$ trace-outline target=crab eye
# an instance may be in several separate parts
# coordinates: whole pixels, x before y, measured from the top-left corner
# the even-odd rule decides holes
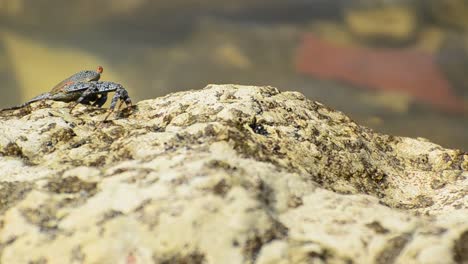
[[[98,66],[96,71],[101,74],[103,71],[103,67],[102,66]]]

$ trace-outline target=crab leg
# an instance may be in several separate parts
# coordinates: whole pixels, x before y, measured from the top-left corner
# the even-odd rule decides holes
[[[15,106],[7,108],[1,109],[1,111],[8,110],[13,110],[17,109],[22,108],[29,105],[34,102],[40,101],[48,99],[50,99],[51,95],[50,93],[44,93],[42,94],[37,96],[28,101],[27,102],[20,105]]]
[[[132,103],[127,91],[119,84],[113,83],[111,84],[115,84],[115,93],[112,99],[110,107],[106,116],[103,121],[106,121],[107,119],[114,110],[117,103],[120,99],[120,103],[118,107],[119,110],[121,106],[124,101],[128,108],[132,107]]]

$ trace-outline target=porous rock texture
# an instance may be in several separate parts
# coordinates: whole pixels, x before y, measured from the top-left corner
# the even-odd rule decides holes
[[[125,111],[102,124],[105,110],[80,105],[70,115],[68,103],[50,101],[35,103],[28,108],[0,113],[0,263],[327,263],[468,263],[468,154],[460,150],[445,149],[426,140],[383,135],[358,125],[343,114],[311,100],[296,92],[280,92],[277,88],[233,85],[209,85],[206,89],[174,93],[161,98],[142,101],[131,111]]]

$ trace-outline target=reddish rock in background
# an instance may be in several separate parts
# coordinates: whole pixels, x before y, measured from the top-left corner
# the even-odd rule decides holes
[[[296,68],[299,73],[308,74],[318,78],[336,80],[372,90],[406,94],[417,100],[431,105],[445,111],[461,113],[467,113],[467,108],[463,101],[455,95],[449,83],[438,66],[433,55],[412,49],[372,48],[341,46],[322,39],[312,34],[305,34],[296,54]]]

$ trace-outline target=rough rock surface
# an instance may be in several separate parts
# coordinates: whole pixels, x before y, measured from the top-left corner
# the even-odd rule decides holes
[[[232,85],[211,85],[202,90],[182,92],[139,102],[133,113],[123,112],[111,121],[101,124],[105,110],[79,105],[71,115],[67,103],[53,102],[34,103],[31,107],[0,114],[0,263],[326,263],[468,263],[468,154],[459,150],[445,149],[424,139],[403,138],[379,134],[358,125],[341,113],[309,100],[298,92],[279,92],[276,88]]]

